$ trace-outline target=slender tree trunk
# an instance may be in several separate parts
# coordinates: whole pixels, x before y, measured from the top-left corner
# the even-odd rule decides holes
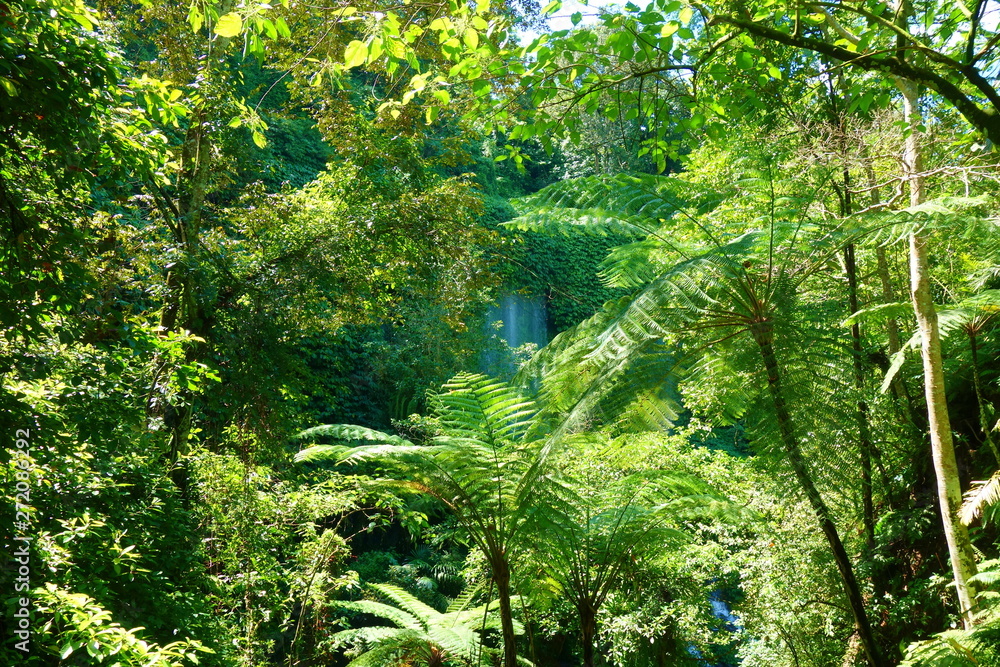
[[[202,106],[193,115],[182,147],[179,182],[180,190],[177,205],[178,216],[174,231],[174,241],[183,251],[183,259],[170,269],[167,278],[167,294],[160,318],[161,334],[189,332],[206,339],[206,323],[199,301],[196,267],[198,262],[200,232],[208,188],[211,157],[207,112]],[[166,421],[170,429],[170,440],[168,444],[168,459],[175,467],[172,476],[176,484],[183,490],[187,487],[187,472],[178,462],[188,451],[188,445],[194,418],[193,394],[182,388],[178,407],[167,407]],[[188,363],[198,361],[203,353],[195,342],[187,348],[185,358]]]
[[[978,402],[980,419],[980,427],[983,432],[985,441],[991,450],[999,466],[1000,464],[1000,452],[992,435],[992,427],[989,422],[991,421],[986,412],[986,405],[982,389],[982,380],[980,370],[978,350],[978,337],[976,331],[969,331],[970,348],[973,371],[974,386]]]
[[[509,566],[505,559],[501,559],[493,565],[493,576],[497,589],[500,609],[503,644],[503,667],[516,667],[517,663],[516,648],[516,636],[513,624],[511,601],[510,575]]]
[[[884,247],[876,247],[877,269],[882,288],[882,301],[887,304],[896,302],[896,297],[892,286],[888,261]],[[904,380],[897,373],[890,386],[896,398],[902,405],[905,412],[904,417],[909,420],[909,424],[916,424],[915,415],[916,411],[911,393]],[[895,355],[901,348],[897,318],[891,318],[886,322],[888,342],[889,356]]]
[[[777,356],[773,348],[773,326],[767,321],[754,324],[751,333],[761,352],[780,435],[787,459],[817,518],[833,554],[855,623],[859,635],[871,667],[884,667],[888,664],[883,659],[866,613],[864,603],[850,559],[841,540],[829,510],[814,483],[803,456],[786,403]]]
[[[578,607],[578,612],[580,616],[580,620],[582,637],[583,659],[583,667],[594,667],[594,653],[596,637],[596,611],[590,600],[584,600]]]
[[[874,548],[874,530],[875,520],[872,485],[872,452],[873,448],[869,416],[869,407],[862,394],[865,386],[864,368],[862,360],[862,342],[859,322],[855,322],[851,327],[854,379],[855,388],[859,395],[856,405],[861,461],[863,522],[866,544],[869,549]],[[844,251],[845,266],[848,279],[849,305],[852,314],[859,310],[857,270],[854,244],[849,244]]]
[[[875,522],[872,483],[872,452],[874,448],[872,441],[869,417],[869,407],[863,396],[865,384],[864,367],[862,357],[863,349],[859,322],[855,322],[851,327],[854,379],[855,388],[858,393],[856,408],[862,480],[863,525],[867,548],[874,549],[874,526]],[[853,243],[844,247],[844,264],[848,285],[849,308],[852,315],[859,310],[857,265],[855,247]],[[843,169],[843,191],[841,215],[845,218],[853,214],[852,178],[849,168],[845,165]],[[845,144],[843,149],[845,156],[849,149]]]
[[[922,352],[929,431],[942,520],[954,576],[957,596],[964,625],[968,630],[974,623],[972,616],[975,604],[975,589],[967,580],[977,572],[967,529],[956,517],[963,498],[954,449],[945,391],[941,346],[936,310],[931,296],[926,236],[916,233],[909,238],[911,290],[913,304],[922,340]],[[904,113],[909,131],[905,140],[904,163],[910,186],[910,203],[914,206],[924,202],[921,153],[919,141],[921,119],[918,106],[919,94],[916,85],[905,81],[896,81],[904,99]]]

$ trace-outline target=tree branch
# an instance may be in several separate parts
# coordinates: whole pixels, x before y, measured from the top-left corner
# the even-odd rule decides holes
[[[844,63],[870,71],[878,71],[923,85],[936,92],[947,100],[975,127],[981,130],[995,143],[1000,143],[1000,96],[974,67],[963,66],[958,70],[967,80],[986,94],[992,104],[991,108],[984,109],[960,89],[956,84],[934,71],[913,65],[896,57],[877,58],[869,54],[859,54],[823,41],[789,34],[753,21],[735,16],[717,15],[711,20],[711,24],[725,24],[767,40],[815,52]]]

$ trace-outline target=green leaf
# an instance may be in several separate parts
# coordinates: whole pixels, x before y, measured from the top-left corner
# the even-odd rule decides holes
[[[17,96],[17,89],[14,83],[10,80],[4,77],[0,77],[0,86],[9,96],[13,97]]]
[[[188,16],[188,21],[194,33],[199,33],[204,23],[204,16],[200,10],[193,4]]]
[[[743,70],[749,70],[754,66],[755,60],[754,55],[746,51],[738,52],[735,57],[736,63],[739,68]]]
[[[265,136],[260,132],[256,130],[252,132],[252,138],[255,144],[260,148],[266,148],[267,142]]]
[[[683,24],[687,24],[691,21],[694,12],[692,7],[685,7],[679,11],[679,21]]]
[[[345,50],[345,58],[344,65],[349,69],[364,64],[368,56],[368,46],[363,42],[356,40],[352,40],[347,46]]]
[[[270,39],[277,40],[278,36],[277,30],[275,24],[268,19],[264,19],[261,21],[261,25],[264,31]]]
[[[89,16],[85,13],[73,12],[69,16],[86,30],[91,31],[94,29],[94,25]]]
[[[243,24],[242,18],[234,11],[220,17],[216,23],[214,29],[214,33],[222,37],[229,38],[235,37],[242,32]]]
[[[551,0],[542,10],[542,16],[548,16],[559,10],[561,8],[562,4],[561,0]]]

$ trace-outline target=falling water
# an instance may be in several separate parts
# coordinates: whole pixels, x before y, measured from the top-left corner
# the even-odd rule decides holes
[[[497,377],[509,377],[516,369],[517,363],[527,350],[524,346],[530,345],[537,349],[547,344],[549,337],[545,299],[543,296],[512,294],[502,297],[498,303],[490,308],[487,317],[487,342],[482,359],[482,371]]]

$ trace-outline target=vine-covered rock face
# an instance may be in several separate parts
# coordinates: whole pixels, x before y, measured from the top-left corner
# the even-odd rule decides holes
[[[527,262],[532,271],[524,273],[525,290],[533,293],[547,295],[549,319],[553,334],[563,331],[596,313],[605,302],[624,295],[624,290],[604,287],[599,277],[600,266],[612,248],[634,240],[624,235],[610,235],[606,237],[580,236],[550,236],[529,232],[524,232],[527,249]]]

